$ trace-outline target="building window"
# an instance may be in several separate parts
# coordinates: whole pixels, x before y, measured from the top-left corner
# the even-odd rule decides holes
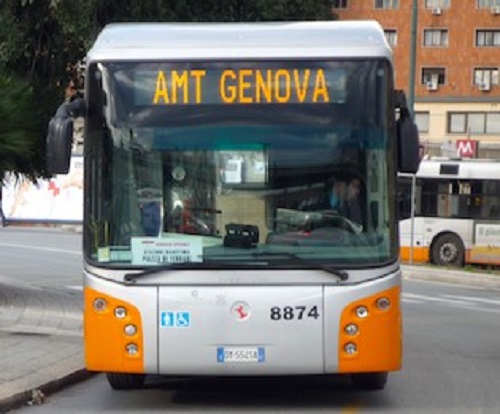
[[[476,30],[476,46],[485,47],[500,47],[500,30]]]
[[[384,30],[385,36],[387,41],[391,47],[395,47],[397,44],[397,30],[387,29],[389,30]]]
[[[477,6],[479,9],[486,8],[496,7],[500,7],[500,0],[477,0]]]
[[[448,30],[444,29],[424,29],[424,47],[448,47]]]
[[[428,86],[429,88],[436,87],[445,83],[445,68],[423,68],[422,70],[421,83]]]
[[[437,8],[446,9],[450,8],[450,4],[451,0],[425,0],[425,8],[428,9],[432,9]]]
[[[332,8],[337,9],[347,9],[348,7],[348,0],[332,0]]]
[[[399,7],[399,0],[375,0],[375,9],[395,9]]]
[[[482,85],[499,85],[499,68],[475,68],[474,71],[473,83],[477,86]]]
[[[420,133],[428,133],[429,131],[429,127],[430,113],[428,112],[415,112],[414,119],[415,122]]]
[[[448,133],[475,134],[496,134],[500,133],[500,112],[492,112],[488,113],[480,112],[472,112],[468,113],[448,113]]]

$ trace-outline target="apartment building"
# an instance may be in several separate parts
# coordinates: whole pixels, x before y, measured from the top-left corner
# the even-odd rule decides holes
[[[500,0],[336,0],[332,0],[333,10],[341,20],[366,19],[375,19],[381,24],[394,51],[396,86],[409,92],[411,65],[412,18],[414,1],[417,7],[416,51],[414,88],[415,98],[415,118],[420,131],[421,140],[428,152],[435,155],[465,139],[478,142],[478,156],[500,158]]]

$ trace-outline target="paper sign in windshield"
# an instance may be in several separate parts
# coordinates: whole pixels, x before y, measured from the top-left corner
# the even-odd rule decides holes
[[[144,265],[170,264],[189,262],[202,262],[202,244],[201,239],[194,238],[186,239],[170,239],[168,240],[164,239],[144,237],[145,238],[132,238],[131,242],[132,252],[132,263]]]

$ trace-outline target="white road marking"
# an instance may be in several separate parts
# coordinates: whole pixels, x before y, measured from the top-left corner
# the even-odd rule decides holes
[[[51,248],[38,246],[32,246],[16,244],[2,243],[0,243],[0,247],[8,247],[21,248],[35,250],[51,252],[64,253],[68,254],[81,255],[81,251],[66,250],[66,249]]]
[[[444,294],[436,296],[431,296],[409,293],[402,293],[402,303],[419,304],[430,302],[447,307],[451,306],[464,309],[490,313],[500,314],[500,300],[488,299],[477,297]],[[485,305],[493,305],[487,308]]]
[[[421,304],[426,302],[424,300],[420,300],[414,299],[406,298],[404,294],[403,295],[402,302],[406,303]]]
[[[66,289],[72,290],[83,291],[83,286],[81,285],[68,285],[70,286],[66,286]]]
[[[403,298],[418,299],[426,301],[452,304],[456,305],[467,306],[471,306],[471,303],[467,301],[454,299],[448,299],[441,297],[434,297],[416,294],[408,293],[403,293]]]
[[[500,306],[500,300],[496,300],[480,298],[476,297],[466,297],[468,296],[451,295],[445,294],[441,296],[452,299],[456,299],[463,300],[482,303],[487,304],[491,304],[495,305]]]

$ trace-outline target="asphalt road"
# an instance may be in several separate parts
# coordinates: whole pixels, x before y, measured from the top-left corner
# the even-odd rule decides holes
[[[82,269],[81,234],[74,231],[56,228],[16,227],[0,228],[0,282],[5,281],[12,283],[22,283],[55,289],[65,288],[69,286],[82,286]]]

